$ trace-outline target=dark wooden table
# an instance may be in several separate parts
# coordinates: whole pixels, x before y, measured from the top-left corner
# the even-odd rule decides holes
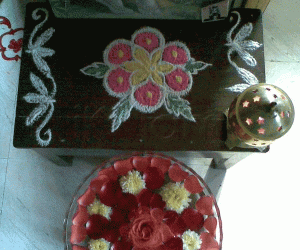
[[[230,150],[226,147],[226,111],[237,94],[225,89],[244,82],[235,67],[229,63],[227,54],[229,49],[227,36],[232,27],[238,22],[238,14],[232,14],[224,21],[203,23],[199,20],[161,20],[139,19],[59,19],[54,17],[49,6],[41,3],[32,3],[27,6],[21,67],[15,120],[14,143],[15,148],[31,148],[59,164],[66,164],[66,156],[83,155],[111,156],[124,151],[161,151],[185,157],[204,157],[213,158],[219,167],[229,167],[253,152],[262,152],[254,148],[234,148]],[[108,94],[103,84],[103,80],[81,73],[81,69],[95,62],[104,62],[103,51],[113,40],[120,39],[130,40],[135,31],[146,26],[155,28],[163,34],[165,42],[180,41],[188,47],[191,58],[210,64],[210,66],[192,75],[193,83],[191,90],[182,98],[189,102],[195,122],[188,120],[181,115],[177,117],[169,113],[164,106],[152,113],[143,113],[133,108],[129,117],[116,131],[112,132],[112,120],[108,118],[119,99]],[[261,11],[253,9],[238,9],[241,18],[240,22],[232,34],[233,39],[240,29],[249,22],[253,24],[253,32],[244,40],[251,40],[263,43]],[[264,51],[262,47],[249,52],[257,61],[256,67],[250,66],[236,53],[231,54],[231,59],[236,65],[249,71],[261,82],[265,82]],[[38,8],[48,9],[49,15],[48,20],[44,11],[36,11],[40,19],[34,20],[32,13]],[[43,51],[44,57],[35,56],[37,45],[51,50]],[[43,87],[34,87],[31,76],[34,75],[36,84],[43,82]],[[43,146],[38,141],[37,136],[43,141],[48,140],[51,133],[51,140]],[[28,93],[35,93],[35,96],[43,94],[45,98],[35,97]],[[53,79],[57,87],[54,91]],[[43,42],[38,38],[45,36]],[[43,22],[42,27],[36,27]],[[55,31],[52,35],[52,27]],[[36,28],[36,34],[32,35]]]

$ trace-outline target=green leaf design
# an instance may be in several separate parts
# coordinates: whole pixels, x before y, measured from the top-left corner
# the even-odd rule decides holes
[[[177,117],[180,115],[191,121],[196,122],[196,121],[192,114],[190,106],[188,101],[183,99],[178,96],[172,95],[167,95],[166,98],[166,108],[169,113],[173,114]]]
[[[87,75],[92,76],[98,78],[103,78],[105,74],[109,69],[109,68],[110,67],[103,63],[94,63],[90,65],[85,67],[86,68],[81,69],[81,72]]]
[[[109,117],[109,118],[113,120],[112,125],[112,132],[116,131],[122,123],[126,121],[130,116],[131,111],[133,107],[130,102],[130,96],[128,95],[124,97],[113,107],[113,111]]]
[[[188,61],[185,66],[185,71],[191,72],[192,74],[196,74],[199,72],[197,71],[201,71],[203,70],[209,66],[213,66],[212,65],[204,62],[199,61],[195,61],[193,58],[192,60]]]

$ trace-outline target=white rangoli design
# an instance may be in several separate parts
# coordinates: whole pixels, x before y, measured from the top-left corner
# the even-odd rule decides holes
[[[236,69],[238,73],[245,83],[237,84],[231,87],[227,88],[229,90],[233,92],[242,92],[247,88],[252,85],[258,84],[259,82],[255,75],[249,71],[243,68],[240,68],[236,63],[232,61],[231,56],[233,52],[237,52],[240,57],[244,60],[246,64],[252,67],[256,67],[257,63],[255,59],[248,51],[253,51],[257,49],[263,45],[255,41],[249,40],[244,40],[252,34],[253,27],[252,23],[248,23],[243,26],[237,33],[233,39],[232,34],[239,24],[241,20],[241,15],[236,11],[231,12],[238,16],[238,20],[236,24],[232,27],[227,36],[227,44],[226,44],[229,48],[227,55],[229,63]]]
[[[47,137],[46,139],[41,139],[41,132],[53,115],[54,109],[55,96],[57,91],[56,87],[56,83],[54,79],[51,74],[51,71],[47,63],[43,58],[48,57],[54,55],[55,51],[49,48],[42,47],[44,44],[49,41],[53,34],[55,30],[53,28],[49,28],[38,37],[33,44],[33,39],[38,30],[41,28],[48,19],[49,15],[47,10],[42,8],[38,8],[33,12],[32,17],[34,20],[38,20],[42,17],[36,13],[42,10],[46,15],[44,21],[37,25],[32,32],[29,40],[28,49],[26,52],[31,54],[34,62],[39,71],[45,75],[52,83],[53,88],[50,94],[44,83],[40,78],[31,72],[30,74],[30,78],[32,85],[37,91],[39,93],[28,93],[24,98],[26,102],[39,104],[31,113],[26,119],[26,125],[31,126],[49,110],[49,111],[42,123],[39,126],[36,131],[36,138],[40,146],[48,146],[52,138],[52,134],[51,129],[47,129],[43,135]]]

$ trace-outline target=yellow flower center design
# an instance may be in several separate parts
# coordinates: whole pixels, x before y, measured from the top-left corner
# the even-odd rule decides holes
[[[151,76],[154,82],[160,85],[162,85],[164,81],[163,75],[170,72],[174,69],[173,65],[161,62],[162,52],[161,50],[156,51],[152,56],[148,55],[146,51],[141,48],[139,48],[134,51],[133,55],[134,61],[125,62],[123,65],[124,69],[129,72],[133,72],[131,79],[132,85],[137,85],[147,80]]]
[[[147,96],[148,98],[152,98],[152,93],[151,92],[147,92]]]
[[[118,53],[118,57],[121,58],[124,56],[124,52],[121,50],[119,50]]]
[[[172,52],[172,56],[175,58],[177,58],[178,55],[177,51],[173,50]]]
[[[178,83],[182,83],[182,77],[180,76],[176,76],[176,82]]]
[[[147,45],[150,45],[152,43],[151,39],[147,38],[146,41]]]
[[[121,76],[117,78],[117,82],[120,84],[124,83],[123,82],[123,76],[122,78]]]

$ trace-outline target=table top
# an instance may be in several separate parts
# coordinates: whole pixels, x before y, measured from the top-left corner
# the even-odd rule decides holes
[[[61,148],[87,148],[137,150],[180,150],[201,151],[205,150],[222,151],[230,150],[225,146],[226,134],[226,118],[224,114],[237,94],[226,89],[248,81],[265,82],[265,70],[263,45],[257,45],[263,43],[261,12],[255,9],[238,9],[223,21],[203,23],[199,20],[106,19],[55,19],[48,4],[39,3],[27,4],[20,76],[16,112],[14,139],[14,146],[18,148],[34,148],[38,147]],[[232,149],[244,151],[258,151],[255,149]],[[115,83],[119,83],[124,88],[117,88]],[[152,48],[149,39],[154,42]]]

